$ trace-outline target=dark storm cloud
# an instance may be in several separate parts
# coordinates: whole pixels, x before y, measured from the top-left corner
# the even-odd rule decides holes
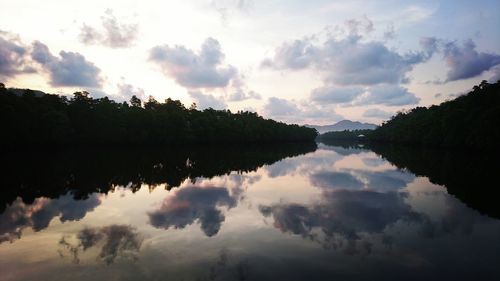
[[[47,227],[54,217],[59,216],[60,222],[79,220],[83,218],[86,214],[96,208],[101,202],[98,195],[94,194],[85,200],[75,200],[69,194],[56,199],[50,199],[42,198],[36,199],[32,205],[27,205],[19,198],[6,208],[3,214],[0,215],[0,242],[11,241],[19,239],[24,228],[30,227],[35,231],[39,231]]]
[[[91,26],[84,24],[81,28],[79,38],[81,42],[88,45],[99,44],[113,48],[123,48],[132,46],[138,35],[138,24],[131,24],[119,23],[117,19],[113,14],[113,11],[108,9],[105,13],[105,16],[101,17],[103,32]]]
[[[59,54],[60,57],[53,56],[47,46],[39,41],[35,41],[33,44],[33,49],[31,55],[32,59],[40,64],[44,70],[48,71],[50,75],[50,84],[53,86],[76,86],[96,88],[100,88],[102,83],[102,79],[100,75],[101,70],[91,62],[87,61],[85,57],[78,53],[61,51]]]
[[[10,78],[18,74],[25,73],[32,73],[36,71],[33,68],[29,66],[29,62],[28,51],[29,47],[24,45],[17,36],[0,30],[0,78]]]
[[[89,228],[84,228],[76,234],[76,238],[79,244],[75,245],[68,242],[66,237],[62,237],[59,244],[64,250],[72,255],[73,261],[78,264],[80,260],[79,255],[81,251],[85,251],[90,248],[99,246],[101,250],[97,258],[108,264],[112,264],[118,257],[121,258],[136,260],[142,244],[143,240],[135,228],[128,225],[109,225],[109,226]],[[59,250],[60,256],[64,256],[64,251]]]
[[[223,187],[201,187],[191,186],[179,189],[171,196],[166,198],[159,209],[148,213],[149,218],[151,225],[157,228],[162,228],[169,229],[170,227],[177,228],[183,228],[197,221],[201,224],[201,228],[207,236],[215,236],[219,231],[222,223],[225,219],[224,215],[218,207],[224,207],[231,208],[237,205],[237,198],[229,193],[228,189]]]
[[[157,63],[166,75],[174,78],[178,84],[188,88],[219,88],[228,86],[229,82],[238,75],[237,69],[230,65],[224,65],[223,62],[225,56],[222,52],[219,42],[212,38],[207,38],[198,52],[188,49],[183,46],[175,46],[171,47],[167,45],[159,46],[154,47],[150,52],[149,57],[150,61]]]

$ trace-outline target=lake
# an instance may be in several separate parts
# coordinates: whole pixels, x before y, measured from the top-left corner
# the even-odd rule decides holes
[[[487,153],[469,153],[395,146],[336,143],[313,143],[236,147],[150,148],[76,149],[64,151],[10,152],[3,158],[0,209],[0,280],[389,280],[500,280],[500,217],[493,194],[498,184],[495,157]]]

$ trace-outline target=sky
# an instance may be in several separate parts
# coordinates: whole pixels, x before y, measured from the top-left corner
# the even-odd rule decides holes
[[[289,123],[325,125],[346,119],[380,124],[398,111],[440,103],[465,93],[482,80],[493,82],[500,80],[500,1],[371,1],[281,0],[129,1],[7,0],[2,3],[0,10],[0,81],[8,87],[29,88],[57,94],[71,94],[85,89],[94,97],[107,97],[119,101],[128,101],[133,94],[145,101],[150,95],[160,101],[169,98],[181,100],[187,107],[194,102],[200,110],[207,108],[254,111],[265,117]]]

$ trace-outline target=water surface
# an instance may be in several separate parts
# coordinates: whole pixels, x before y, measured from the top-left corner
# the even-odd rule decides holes
[[[482,157],[457,156],[455,152],[423,151],[399,147],[332,144],[298,144],[252,147],[149,149],[82,150],[20,154],[12,153],[2,164],[2,197],[0,209],[0,280],[335,280],[382,280],[393,279],[416,280],[498,280],[500,273],[500,221],[491,196],[484,196],[495,187],[486,185],[493,176],[494,168]]]

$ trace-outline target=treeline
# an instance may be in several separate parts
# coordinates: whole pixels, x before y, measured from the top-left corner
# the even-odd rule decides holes
[[[26,90],[21,94],[17,94],[0,83],[0,125],[3,136],[0,140],[3,144],[148,144],[223,143],[246,143],[292,141],[313,141],[317,135],[316,130],[296,125],[290,125],[261,117],[256,113],[245,111],[233,113],[228,110],[215,110],[210,108],[201,111],[194,105],[187,109],[179,100],[166,99],[162,104],[151,97],[145,102],[133,96],[129,103],[118,103],[106,97],[97,99],[90,97],[89,92],[76,92],[71,99],[64,96],[48,94],[37,95],[31,90]]]
[[[491,85],[483,80],[480,85],[474,86],[472,91],[453,100],[429,107],[418,107],[406,112],[400,112],[370,134],[369,139],[373,141],[395,142],[430,146],[449,147],[471,147],[482,148],[498,146],[500,142],[500,81]]]
[[[429,107],[417,107],[408,111],[398,113],[389,120],[374,130],[359,130],[324,133],[317,138],[322,141],[328,140],[343,141],[361,141],[399,143],[424,146],[447,147],[459,147],[492,148],[497,146],[500,141],[500,81],[492,85],[483,80],[479,85],[473,87],[472,91],[453,100]]]

